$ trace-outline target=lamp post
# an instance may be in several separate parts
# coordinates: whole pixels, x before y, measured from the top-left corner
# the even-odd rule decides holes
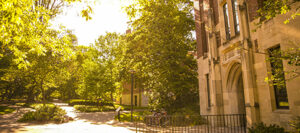
[[[133,122],[133,93],[134,79],[134,75],[135,71],[133,70],[128,71],[131,73],[131,122]]]

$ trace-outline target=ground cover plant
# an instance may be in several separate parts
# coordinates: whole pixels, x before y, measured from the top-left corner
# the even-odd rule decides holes
[[[45,105],[36,105],[35,108],[36,111],[31,111],[24,114],[18,121],[19,122],[40,121],[38,122],[51,122],[51,121],[60,123],[65,122],[69,120],[70,120],[70,118],[66,116],[66,111],[55,105],[47,104]]]
[[[249,128],[248,127],[248,132],[251,133],[285,133],[284,128],[281,127],[275,124],[267,125],[266,124],[261,122],[262,123],[258,123],[253,126]]]
[[[291,121],[290,120],[290,125],[298,132],[300,132],[300,116],[297,116],[296,118]]]
[[[16,110],[13,108],[12,108],[5,106],[0,106],[0,115],[9,114],[7,113],[11,113]]]

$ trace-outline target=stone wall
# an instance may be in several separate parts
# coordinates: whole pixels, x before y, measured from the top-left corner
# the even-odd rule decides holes
[[[279,44],[283,50],[296,46],[292,44],[300,44],[300,16],[293,20],[288,25],[282,22],[287,19],[290,14],[277,16],[277,17],[266,22],[255,32],[252,31],[257,28],[255,24],[258,20],[253,17],[257,15],[254,11],[260,3],[250,3],[254,0],[238,0],[239,8],[238,13],[240,25],[240,33],[231,33],[231,37],[228,41],[226,37],[224,19],[222,5],[227,2],[229,9],[230,28],[231,32],[235,31],[233,24],[233,15],[231,5],[231,0],[222,0],[218,1],[219,24],[214,25],[212,16],[210,12],[215,10],[207,4],[209,0],[195,0],[195,12],[197,39],[197,46],[202,48],[203,32],[200,26],[202,22],[206,23],[206,28],[205,33],[208,40],[208,52],[200,50],[201,54],[198,54],[197,60],[198,64],[200,105],[200,113],[204,115],[209,114],[230,114],[246,112],[248,124],[250,125],[256,122],[262,121],[268,124],[272,123],[287,127],[288,121],[300,114],[300,77],[287,82],[287,89],[289,105],[289,109],[277,109],[275,99],[274,88],[265,82],[265,78],[270,76],[271,68],[270,64],[267,60],[268,55],[266,55],[267,50]],[[208,105],[208,87],[205,74],[209,74],[210,99],[211,103]],[[296,69],[286,64],[287,62],[283,62],[285,69]],[[217,33],[220,33],[221,42],[221,46],[217,45],[218,40]],[[202,5],[205,7],[203,12],[199,12]],[[202,20],[202,16],[208,16],[206,21]],[[248,1],[247,5],[242,4]],[[244,94],[243,100],[241,94]]]

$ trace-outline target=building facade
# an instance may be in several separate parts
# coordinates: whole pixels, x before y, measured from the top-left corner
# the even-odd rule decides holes
[[[148,98],[145,93],[144,89],[141,89],[143,88],[136,86],[138,85],[134,85],[133,92],[133,98],[132,96],[133,104],[134,106],[143,107],[147,107],[148,105]],[[124,105],[131,105],[131,84],[125,83],[123,85],[123,91],[121,95],[120,99],[117,100],[116,103]]]
[[[264,79],[272,77],[272,71],[276,69],[268,59],[272,50],[284,50],[298,46],[294,44],[300,44],[300,17],[297,17],[288,24],[283,23],[292,14],[279,15],[274,18],[263,23],[259,29],[255,24],[261,20],[257,18],[258,13],[256,12],[262,4],[255,0],[194,0],[197,44],[197,57],[199,80],[200,114],[204,115],[227,114],[246,114],[247,121],[248,125],[258,122],[263,122],[269,124],[277,124],[288,128],[288,121],[300,115],[300,77],[286,81],[286,85],[283,89],[279,89],[275,85],[271,85]],[[283,69],[296,69],[292,66],[288,65],[286,61],[282,61]],[[300,2],[292,4],[293,11],[295,7],[299,7]]]

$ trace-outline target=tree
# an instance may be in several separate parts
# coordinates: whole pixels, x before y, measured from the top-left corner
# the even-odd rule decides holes
[[[45,101],[46,93],[51,93],[51,91],[64,81],[68,79],[68,74],[64,75],[67,71],[65,68],[67,62],[73,58],[73,45],[76,41],[76,37],[64,29],[56,30],[51,29],[50,20],[62,11],[63,8],[75,2],[79,2],[81,0],[7,0],[5,1],[0,1],[0,13],[0,32],[3,33],[0,37],[0,60],[6,63],[1,69],[1,80],[4,84],[0,86],[3,100],[5,96],[10,99],[12,95],[24,93],[28,95],[27,99],[30,101],[36,96],[42,94],[43,101]],[[89,15],[92,11],[91,7],[87,5],[87,9],[82,11],[82,16],[90,19]]]
[[[4,1],[0,1],[0,5],[6,5],[0,7],[0,32],[4,34],[0,36],[0,59],[5,55],[3,54],[9,52],[13,53],[13,61],[17,64],[19,68],[25,68],[31,63],[26,59],[28,55],[33,54],[41,55],[46,53],[46,48],[51,48],[56,49],[55,44],[51,43],[45,43],[44,41],[49,37],[50,28],[50,24],[49,20],[54,17],[59,13],[60,13],[63,7],[71,3],[79,1],[80,0],[17,0],[8,0]],[[83,17],[90,19],[89,13],[93,11],[92,10],[88,5],[88,9],[82,11],[83,13]]]
[[[99,36],[94,45],[90,46],[86,54],[89,57],[85,59],[83,65],[83,80],[80,88],[78,91],[81,96],[85,98],[92,99],[100,99],[100,98],[104,100],[113,102],[115,98],[118,94],[120,86],[119,79],[119,73],[120,67],[119,62],[120,52],[121,48],[120,41],[121,36],[115,33],[106,33],[106,36]]]
[[[84,77],[84,73],[83,64],[85,59],[87,59],[86,53],[84,52],[88,49],[87,48],[86,46],[74,46],[76,47],[72,48],[74,50],[76,58],[73,58],[66,63],[67,65],[63,68],[66,70],[65,73],[66,76],[65,77],[66,79],[58,87],[54,96],[56,97],[64,100],[77,98],[79,97],[77,93],[75,92],[78,90],[82,80],[82,77]]]
[[[271,83],[270,85],[276,86],[279,88],[285,88],[286,86],[286,81],[289,81],[297,78],[300,76],[300,72],[299,68],[300,64],[300,48],[299,44],[294,48],[290,48],[287,50],[285,50],[277,49],[269,52],[269,58],[266,60],[270,61],[271,64],[274,69],[272,71],[272,75],[270,78],[266,78],[266,82],[267,81]],[[283,62],[281,61],[286,61],[287,63],[291,68],[287,69],[283,67]]]
[[[282,14],[286,14],[290,12],[292,12],[290,17],[286,20],[283,22],[286,24],[290,22],[290,21],[294,19],[298,16],[300,16],[299,10],[300,8],[299,4],[298,7],[295,3],[299,2],[300,0],[258,0],[259,3],[262,3],[262,7],[257,11],[259,13],[259,17],[261,21],[259,22],[259,26],[260,25],[264,22],[269,20],[277,16],[278,15]],[[293,11],[291,11],[292,7],[292,5],[295,10]]]
[[[170,112],[174,112],[180,108],[188,107],[188,105],[198,105],[197,68],[196,62],[191,55],[188,55],[188,51],[194,50],[195,41],[192,37],[191,31],[194,30],[194,23],[192,11],[193,9],[193,2],[189,0],[174,0],[170,1],[162,0],[137,0],[136,2],[126,8],[127,13],[131,20],[132,33],[126,36],[126,51],[123,63],[127,71],[133,68],[136,72],[136,76],[141,83],[142,87],[146,89],[150,98],[150,105],[154,108],[163,108]]]

